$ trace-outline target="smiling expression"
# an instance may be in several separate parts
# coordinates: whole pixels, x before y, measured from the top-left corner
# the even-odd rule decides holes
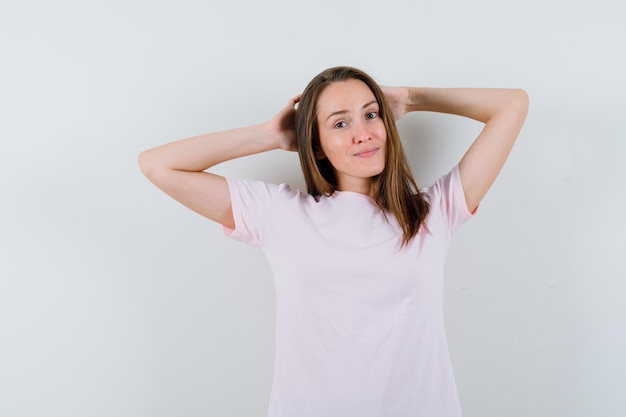
[[[380,107],[374,95],[367,85],[359,80],[351,79],[344,81],[332,83],[320,94],[317,104],[317,119],[321,151],[320,157],[327,157],[333,167],[337,181],[338,189],[342,191],[352,191],[370,195],[371,188],[371,179],[382,172],[385,166],[387,134],[383,120],[380,116]]]

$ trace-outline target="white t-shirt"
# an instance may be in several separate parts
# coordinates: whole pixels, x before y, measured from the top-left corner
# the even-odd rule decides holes
[[[443,315],[443,272],[445,256],[452,237],[463,222],[472,216],[467,209],[457,166],[452,171],[424,190],[431,205],[426,224],[406,248],[401,248],[402,230],[392,215],[385,216],[369,196],[352,192],[338,192],[316,199],[285,184],[276,185],[253,181],[228,179],[236,229],[225,229],[228,236],[261,248],[266,255],[273,271],[277,300],[275,372],[268,417],[461,417],[461,411],[445,335]]]

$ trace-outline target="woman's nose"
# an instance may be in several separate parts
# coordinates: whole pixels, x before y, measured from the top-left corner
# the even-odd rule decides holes
[[[356,123],[353,127],[353,139],[354,143],[361,143],[370,140],[370,135],[369,131],[363,123]]]

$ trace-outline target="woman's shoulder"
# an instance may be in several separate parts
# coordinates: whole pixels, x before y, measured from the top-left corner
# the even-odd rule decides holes
[[[293,187],[287,183],[274,183],[257,180],[234,178],[227,178],[227,180],[230,190],[243,198],[255,200],[264,200],[281,201],[279,200],[291,201],[295,200],[304,202],[315,201],[313,197],[307,193]]]
[[[456,181],[460,182],[460,178],[458,172],[458,166],[454,166],[451,170],[446,173],[438,178],[438,179],[428,186],[421,188],[420,191],[423,195],[427,196],[430,199],[438,199],[448,190],[453,187]]]

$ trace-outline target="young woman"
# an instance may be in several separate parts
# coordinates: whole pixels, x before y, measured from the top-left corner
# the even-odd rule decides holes
[[[354,68],[340,67],[327,69],[311,81],[302,95],[292,99],[274,118],[263,124],[189,138],[143,152],[138,159],[143,173],[158,187],[193,210],[223,225],[227,235],[263,249],[273,269],[277,298],[275,377],[268,415],[275,417],[389,417],[394,416],[455,417],[461,414],[445,336],[443,317],[443,268],[447,247],[461,224],[471,217],[503,166],[526,117],[529,99],[523,90],[489,89],[381,88],[366,74]],[[456,167],[431,186],[419,190],[410,172],[394,122],[409,111],[432,111],[460,115],[483,122],[485,126]],[[293,190],[288,186],[221,177],[204,171],[224,161],[274,149],[298,151],[309,193]]]

